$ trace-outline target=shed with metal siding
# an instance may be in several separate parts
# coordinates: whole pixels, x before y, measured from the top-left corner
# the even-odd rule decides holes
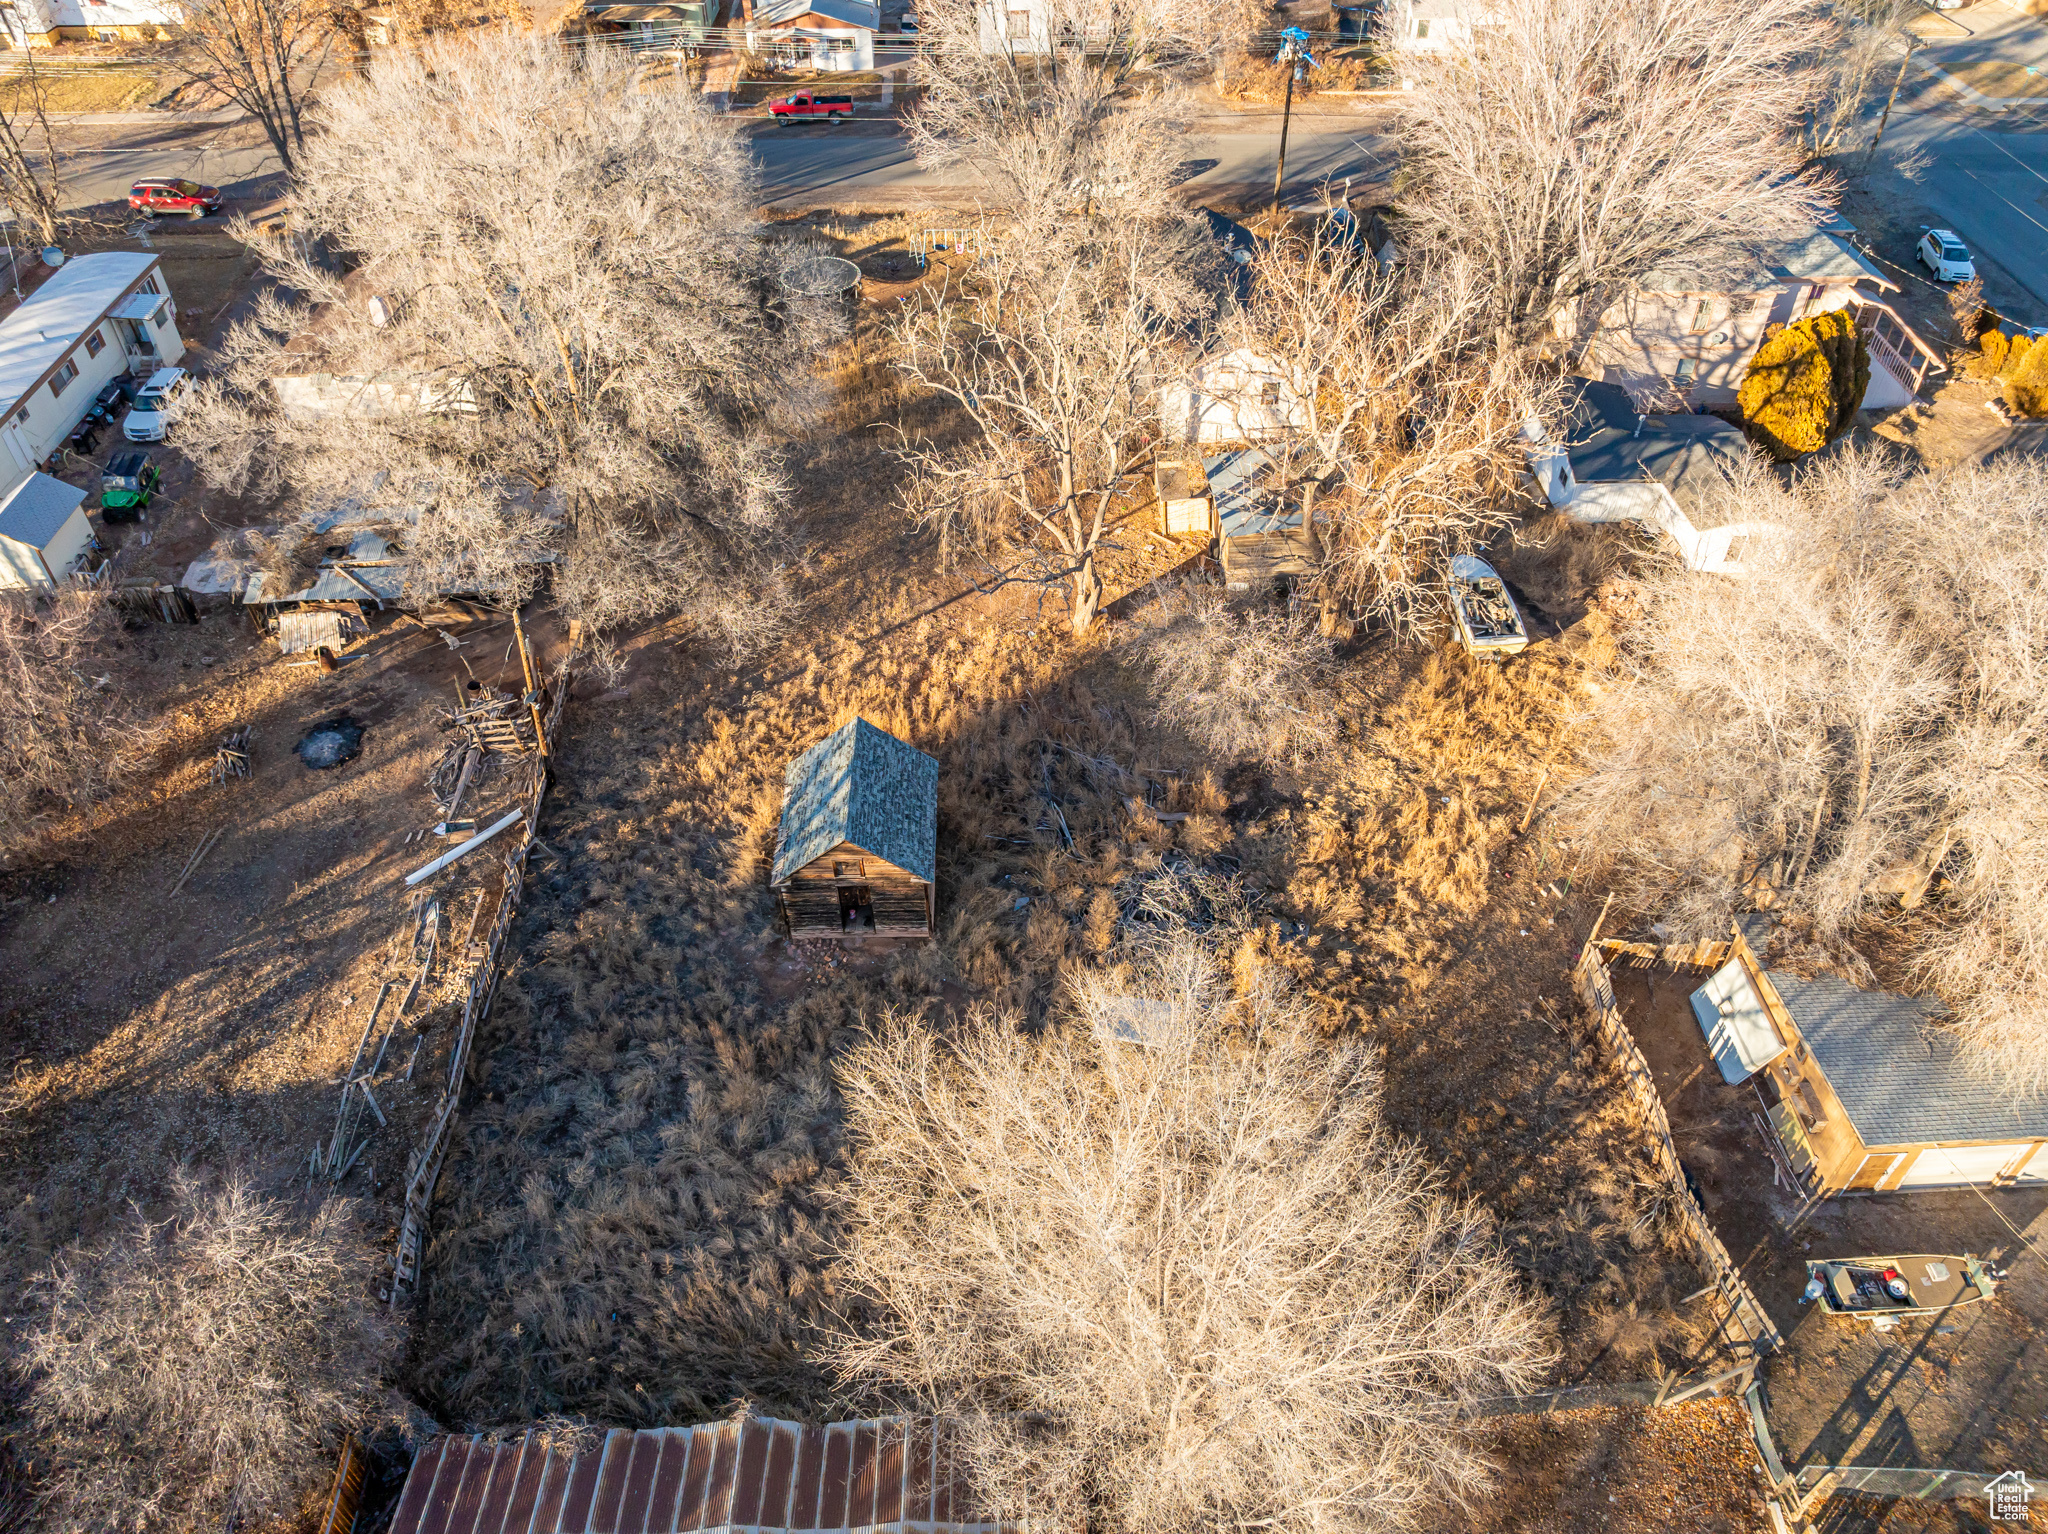
[[[568,1443],[537,1431],[501,1439],[454,1435],[431,1440],[415,1455],[388,1534],[678,1534],[711,1528],[757,1534],[867,1530],[880,1534],[1007,1534],[1022,1522],[985,1517],[972,1505],[953,1432],[932,1419],[895,1417],[809,1426],[773,1419],[752,1417],[688,1427],[611,1431],[585,1444]]]

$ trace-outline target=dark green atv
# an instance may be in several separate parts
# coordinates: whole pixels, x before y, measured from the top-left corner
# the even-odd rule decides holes
[[[101,509],[107,520],[134,520],[139,518],[154,496],[161,473],[145,451],[123,451],[110,459],[102,476]]]

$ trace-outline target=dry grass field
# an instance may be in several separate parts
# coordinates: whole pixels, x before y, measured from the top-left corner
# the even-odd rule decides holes
[[[838,358],[838,412],[820,425],[802,469],[812,592],[798,630],[761,662],[738,670],[663,634],[635,649],[623,688],[570,708],[568,746],[541,835],[560,858],[538,881],[514,936],[521,953],[476,1044],[476,1082],[440,1187],[410,1384],[444,1420],[493,1426],[559,1413],[621,1423],[687,1422],[746,1399],[776,1412],[817,1415],[846,1405],[804,1356],[806,1330],[843,1321],[825,1254],[844,1153],[829,1063],[841,1039],[884,1001],[944,1011],[983,997],[1043,1018],[1067,969],[1101,960],[1135,880],[1173,859],[1241,874],[1267,916],[1257,946],[1309,988],[1331,1030],[1363,1030],[1387,1051],[1390,1109],[1460,1187],[1493,1208],[1515,1259],[1555,1302],[1567,1353],[1560,1379],[1639,1377],[1699,1351],[1672,1304],[1700,1280],[1668,1242],[1659,1189],[1572,1026],[1565,971],[1591,913],[1538,890],[1564,877],[1568,849],[1516,831],[1572,709],[1579,666],[1608,641],[1598,615],[1505,669],[1366,641],[1346,657],[1341,748],[1300,773],[1211,760],[1160,727],[1113,619],[1080,642],[1016,588],[986,598],[941,571],[889,510],[890,466],[870,425],[901,406],[870,334]],[[764,887],[786,765],[804,747],[858,713],[940,760],[938,942],[899,950],[786,944]],[[1192,552],[1153,535],[1135,513],[1110,566],[1111,596],[1132,593]]]

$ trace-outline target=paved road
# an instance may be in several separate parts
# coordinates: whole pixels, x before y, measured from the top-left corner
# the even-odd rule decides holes
[[[840,128],[809,125],[764,131],[753,140],[766,200],[857,200],[864,194],[952,193],[971,198],[978,180],[962,170],[939,176],[919,170],[900,135],[876,126]],[[1363,181],[1392,171],[1393,140],[1371,131],[1366,122],[1337,125],[1326,119],[1297,119],[1290,134],[1285,197],[1292,202],[1312,195],[1322,182],[1353,176]],[[1226,132],[1197,131],[1188,135],[1184,171],[1191,189],[1270,187],[1279,147],[1278,123],[1259,122]]]
[[[105,128],[70,150],[66,175],[71,205],[83,206],[123,199],[136,176],[181,175],[209,181],[241,199],[267,197],[279,190],[275,156],[248,124],[227,127]],[[977,182],[969,173],[934,175],[918,169],[898,131],[878,123],[835,129],[814,125],[757,131],[752,142],[762,170],[764,199],[775,202],[954,193],[971,199]],[[1298,118],[1290,137],[1286,195],[1292,200],[1311,195],[1321,181],[1351,175],[1365,179],[1392,169],[1392,144],[1365,126]],[[1246,131],[1194,133],[1188,138],[1186,172],[1195,188],[1269,186],[1278,149],[1278,124],[1257,120]]]

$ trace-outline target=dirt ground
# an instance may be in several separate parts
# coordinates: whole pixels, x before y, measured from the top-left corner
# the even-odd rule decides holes
[[[1615,987],[1630,1026],[1657,1077],[1681,1157],[1700,1179],[1710,1219],[1788,1344],[1766,1367],[1768,1420],[1786,1466],[1845,1464],[2048,1471],[2048,1344],[2040,1319],[2048,1313],[2048,1267],[2039,1254],[2048,1237],[2048,1192],[2012,1190],[1933,1192],[1832,1199],[1810,1210],[1774,1181],[1765,1145],[1751,1120],[1755,1093],[1723,1083],[1687,1002],[1706,974],[1660,967],[1615,969]],[[2011,1274],[1994,1299],[1883,1335],[1801,1304],[1807,1258],[1914,1251],[1991,1255]]]
[[[1706,1534],[1770,1529],[1744,1408],[1733,1400],[1702,1400],[1656,1411],[1611,1407],[1496,1420],[1493,1446],[1506,1470],[1501,1487],[1482,1502],[1467,1527],[1493,1534],[1572,1534],[1597,1529],[1612,1534]]]

